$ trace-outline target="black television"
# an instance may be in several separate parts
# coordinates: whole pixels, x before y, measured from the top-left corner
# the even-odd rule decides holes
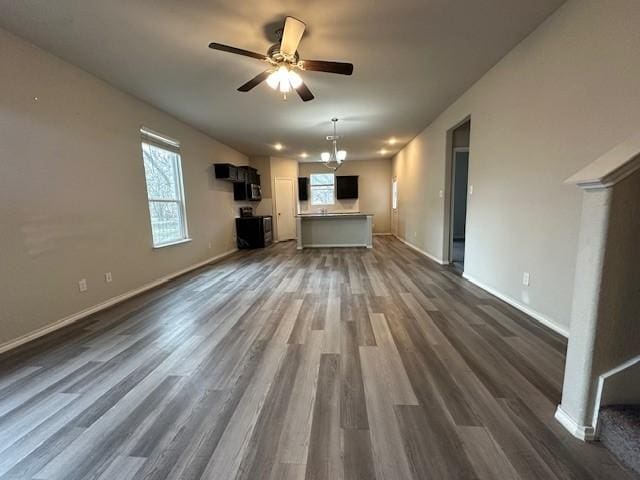
[[[358,176],[336,176],[336,199],[358,199]]]

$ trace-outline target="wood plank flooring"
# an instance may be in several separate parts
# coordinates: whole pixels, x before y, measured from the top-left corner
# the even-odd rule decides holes
[[[566,341],[514,309],[390,237],[376,237],[374,249],[320,249],[297,252],[292,242],[277,244],[265,250],[241,252],[220,263],[203,268],[85,320],[0,356],[0,479],[82,480],[91,479],[285,479],[417,479],[634,479],[600,444],[584,444],[571,437],[553,418],[562,383]]]

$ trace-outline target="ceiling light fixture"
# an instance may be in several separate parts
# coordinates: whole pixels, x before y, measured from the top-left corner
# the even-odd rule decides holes
[[[309,155],[305,152],[304,152],[300,154],[300,157],[304,159],[306,159],[308,156]]]
[[[336,124],[339,120],[336,118],[332,118],[333,126],[333,134],[326,137],[327,140],[332,142],[332,150],[329,152],[321,152],[321,159],[325,166],[335,172],[342,164],[346,158],[347,154],[347,150],[338,150],[337,144],[337,140],[341,138],[336,132]]]
[[[388,144],[391,145],[395,145],[397,141],[398,140],[394,137],[392,137],[388,140]]]
[[[275,149],[279,151],[283,149],[283,145],[279,143],[276,143],[274,146]]]
[[[385,149],[381,149],[379,153],[382,155],[383,155],[387,154],[387,150]]]
[[[303,83],[302,79],[298,73],[290,69],[286,66],[283,65],[272,71],[266,80],[267,84],[274,90],[279,90],[283,95],[283,97],[286,101],[286,95],[293,89],[298,89]]]

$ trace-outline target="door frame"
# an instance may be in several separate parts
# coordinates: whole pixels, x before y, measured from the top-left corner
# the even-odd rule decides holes
[[[399,200],[398,180],[397,175],[393,175],[391,181],[391,227],[391,234],[398,237],[399,208]],[[396,196],[397,203],[395,209],[393,206],[393,186],[395,182],[396,188],[396,193],[398,193]]]
[[[274,185],[273,198],[275,226],[276,238],[276,242],[283,241],[291,240],[297,238],[296,225],[295,214],[296,216],[296,194],[294,182],[294,179],[290,177],[274,177]],[[277,186],[278,180],[286,180],[290,182],[291,186],[291,201],[292,209],[291,213],[293,222],[294,230],[293,237],[284,239],[281,238],[280,233],[280,224],[278,215],[277,194],[278,193]]]
[[[455,193],[456,157],[456,153],[465,153],[469,154],[471,148],[467,147],[454,147],[452,150],[451,179],[451,184],[450,186],[451,190],[449,210],[450,211],[449,232],[449,256],[448,260],[451,264],[452,262],[454,235]],[[466,230],[466,208],[465,210],[465,232]],[[468,194],[466,195],[467,206],[468,208]],[[468,187],[468,180],[467,182],[467,189]]]
[[[445,175],[443,195],[443,215],[444,223],[443,228],[442,259],[444,264],[451,264],[453,238],[452,232],[453,228],[453,178],[453,161],[454,157],[453,136],[453,131],[466,123],[471,121],[471,115],[467,115],[447,130],[446,135]],[[455,147],[458,148],[464,148],[470,152],[471,150],[471,138],[470,136],[469,147]]]

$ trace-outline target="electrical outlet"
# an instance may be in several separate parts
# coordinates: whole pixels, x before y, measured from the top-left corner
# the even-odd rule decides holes
[[[414,239],[417,238],[417,233],[415,230],[413,233],[413,237]]]
[[[210,241],[208,244],[208,248],[211,249],[212,248],[212,244]]]
[[[530,282],[530,273],[528,272],[524,272],[523,275],[522,280],[522,284],[525,286],[529,286]]]
[[[79,290],[80,292],[84,292],[87,291],[88,288],[87,281],[86,279],[80,279],[78,283]]]
[[[469,185],[469,195],[473,195],[473,185]]]
[[[443,198],[443,190],[440,190],[439,193],[439,197],[442,198]]]
[[[105,275],[105,282],[107,283],[111,283],[112,281],[112,273],[110,272],[106,272]]]

